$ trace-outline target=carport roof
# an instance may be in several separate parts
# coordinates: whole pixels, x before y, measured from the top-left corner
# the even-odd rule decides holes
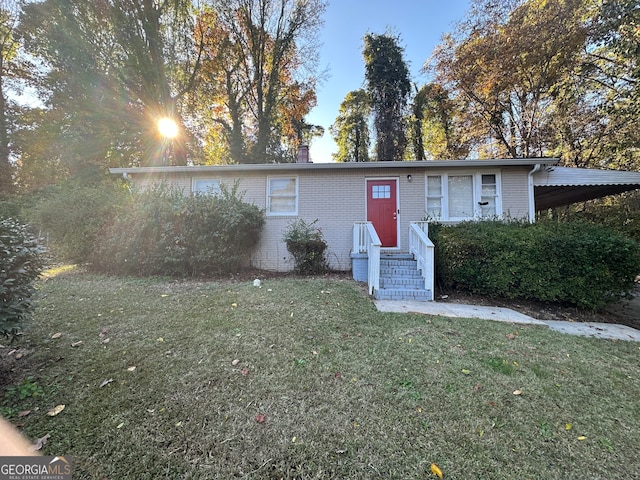
[[[534,190],[536,210],[543,210],[633,190],[640,189],[640,172],[590,169],[554,166],[544,168],[533,175]]]

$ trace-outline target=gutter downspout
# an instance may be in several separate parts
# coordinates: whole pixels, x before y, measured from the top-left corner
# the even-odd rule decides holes
[[[535,205],[534,190],[533,175],[537,172],[542,168],[542,164],[539,163],[534,165],[533,169],[529,172],[528,177],[528,189],[529,211],[529,223],[535,223]]]

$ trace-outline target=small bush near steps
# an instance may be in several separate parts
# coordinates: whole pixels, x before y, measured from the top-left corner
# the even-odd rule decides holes
[[[287,244],[287,249],[294,259],[294,269],[296,273],[305,274],[315,274],[323,272],[327,270],[327,265],[325,254],[327,244],[320,229],[316,226],[317,220],[307,223],[302,219],[298,219],[289,224],[283,235],[283,241]]]

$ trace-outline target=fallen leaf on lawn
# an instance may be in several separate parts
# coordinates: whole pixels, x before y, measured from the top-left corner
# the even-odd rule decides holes
[[[565,430],[567,430],[567,431],[572,429],[572,424],[570,423],[566,423],[565,426]]]
[[[466,369],[463,369],[461,370],[463,374],[468,375],[472,372],[471,371]]]
[[[100,388],[101,388],[114,381],[112,380],[114,379],[106,379],[101,383]]]
[[[239,359],[235,359],[231,362],[232,366],[234,366],[239,365],[237,364],[241,361]]]
[[[136,366],[131,366],[127,368],[127,371],[132,372],[136,370]]]
[[[295,436],[293,437],[292,438],[292,443],[295,443],[297,439],[297,437]]]
[[[103,337],[109,332],[109,328],[107,327],[103,327],[101,330],[100,334],[99,332],[99,337]]]
[[[312,350],[312,354],[314,355],[318,355],[318,352],[314,350],[313,352]]]
[[[235,308],[236,306],[237,308],[237,302],[236,304],[235,302],[230,305]]]
[[[120,424],[115,427],[118,429],[120,429],[125,425],[124,422],[121,422]]]
[[[440,479],[443,479],[443,473],[441,469],[434,463],[432,463],[431,466],[431,472],[435,475]]]
[[[30,414],[31,412],[31,410],[24,410],[19,412],[18,413],[17,415],[20,419],[20,417],[24,417]]]
[[[241,372],[241,373],[243,376],[247,376],[250,372],[248,368],[243,368]]]
[[[587,437],[585,436],[580,436],[576,438],[580,441],[583,441],[587,439]]]
[[[255,417],[255,421],[258,423],[262,424],[263,423],[266,421],[266,418],[264,414],[257,414]]]
[[[513,390],[513,395],[521,395],[522,393],[522,391],[520,390],[515,390],[514,392]]]
[[[164,341],[163,337],[159,337],[157,340],[158,342],[162,342]]]
[[[65,405],[63,404],[59,404],[61,405],[58,405],[47,412],[47,415],[52,417],[57,415],[62,412],[65,408]]]
[[[83,341],[78,341],[71,344],[72,347],[77,347],[83,343]]]
[[[161,294],[161,297],[164,298],[170,296],[167,294]]]
[[[36,451],[41,450],[44,445],[46,445],[47,442],[51,435],[47,434],[46,435],[36,440],[36,442],[32,445],[31,449],[32,451]]]
[[[61,337],[63,333],[59,332],[54,334],[50,337],[53,339],[56,339]]]
[[[511,340],[515,339],[515,335],[511,333],[507,334],[506,333],[506,338],[510,339]]]
[[[340,377],[341,379],[341,374],[340,372],[336,372],[335,374],[335,378],[339,379]]]
[[[24,355],[24,354],[20,352],[16,354],[15,357],[17,359],[21,359]]]
[[[101,343],[104,344],[106,344],[110,342],[110,338],[106,338],[104,339],[103,339]]]
[[[177,427],[181,427],[182,425],[182,421],[180,421],[176,423],[175,426]]]

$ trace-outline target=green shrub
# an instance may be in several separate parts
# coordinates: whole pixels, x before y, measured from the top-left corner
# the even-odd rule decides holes
[[[30,313],[32,305],[31,298],[34,291],[33,282],[39,275],[43,267],[43,250],[36,237],[31,234],[25,224],[13,219],[0,220],[0,333],[7,334],[17,329],[21,321]]]
[[[453,288],[480,294],[512,298],[520,298],[571,304],[583,308],[598,308],[627,295],[633,290],[635,277],[640,271],[640,260],[638,243],[616,232],[585,222],[558,223],[544,222],[533,224],[513,222],[484,221],[463,223],[453,226],[437,226],[429,230],[436,247],[436,274],[438,284],[445,289]]]
[[[230,190],[222,186],[220,196],[214,196],[201,194],[187,195],[162,185],[133,195],[127,208],[121,210],[101,232],[96,243],[92,262],[95,269],[109,273],[132,275],[205,276],[236,272],[244,265],[258,241],[264,224],[264,212],[254,205],[246,204],[237,190],[237,184]]]
[[[283,241],[287,244],[287,249],[294,259],[294,269],[296,273],[305,274],[315,274],[323,272],[327,270],[327,263],[325,257],[325,252],[327,245],[320,228],[316,227],[317,219],[309,224],[302,219],[291,221],[283,235]]]
[[[554,218],[563,221],[586,221],[609,228],[640,242],[640,191],[633,191],[559,208],[542,213],[544,218]]]
[[[124,202],[128,192],[121,182],[104,181],[84,184],[76,182],[69,182],[52,187],[41,193],[35,205],[28,213],[29,218],[42,232],[47,234],[51,243],[52,251],[63,260],[75,263],[84,263],[90,258],[98,232],[120,204]]]

